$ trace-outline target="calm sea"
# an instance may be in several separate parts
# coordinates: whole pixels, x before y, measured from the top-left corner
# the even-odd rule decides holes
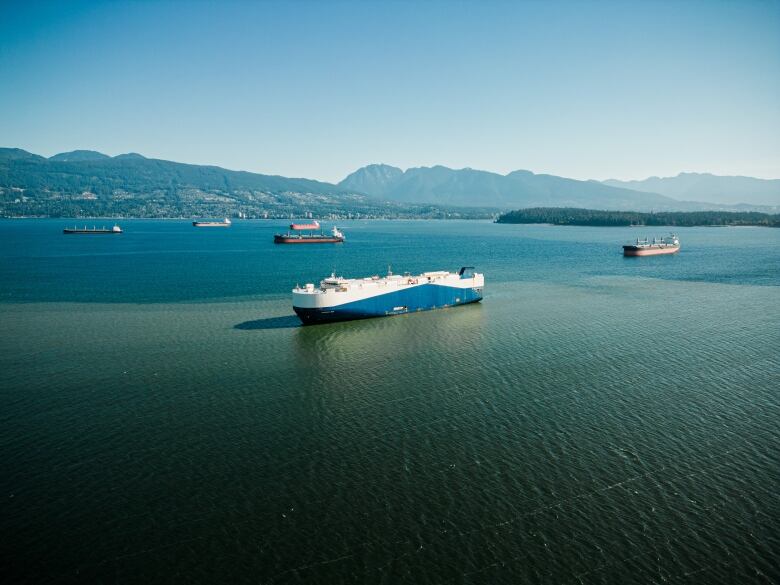
[[[348,242],[337,246],[273,246],[280,222],[238,221],[229,229],[194,229],[185,221],[122,221],[122,236],[63,236],[64,219],[0,221],[0,570],[3,583],[622,583],[778,583],[780,577],[780,230],[761,228],[691,228],[678,230],[684,248],[674,257],[622,258],[620,244],[633,237],[666,235],[660,230],[504,225],[483,222],[405,221],[343,222]],[[351,277],[385,273],[389,264],[396,273],[475,266],[487,276],[482,304],[405,316],[301,328],[291,309],[289,291],[296,283],[315,282],[332,271]]]

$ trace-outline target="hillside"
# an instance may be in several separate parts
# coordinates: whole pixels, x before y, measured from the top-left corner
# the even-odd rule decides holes
[[[75,151],[58,155],[48,159],[19,149],[0,149],[0,216],[131,216],[148,217],[235,216],[241,213],[251,217],[286,217],[311,213],[319,217],[387,217],[491,217],[495,210],[444,209],[440,206],[400,204],[378,200],[367,195],[324,182],[229,170],[214,166],[201,166],[147,158],[135,153],[111,157],[92,151]]]
[[[340,186],[347,189],[372,195],[372,196],[384,198],[389,189],[399,181],[403,176],[403,171],[399,168],[383,164],[373,164],[361,168],[349,175],[339,183]]]
[[[83,161],[106,160],[112,158],[107,155],[96,151],[86,150],[73,150],[75,151],[66,152],[57,154],[49,158],[50,161],[63,162]]]

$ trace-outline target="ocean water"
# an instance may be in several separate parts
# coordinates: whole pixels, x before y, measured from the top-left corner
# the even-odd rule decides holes
[[[757,228],[691,228],[678,230],[684,248],[672,257],[622,258],[620,246],[626,239],[665,234],[640,229],[499,225],[486,222],[388,221],[343,222],[348,242],[337,246],[273,246],[280,222],[238,221],[229,229],[197,230],[184,221],[126,220],[122,236],[63,236],[64,219],[0,221],[0,486],[3,582],[58,583],[777,583],[780,573],[780,230]],[[295,283],[314,282],[333,271],[350,278],[385,272],[389,263],[396,273],[475,266],[486,275],[485,300],[480,304],[412,315],[301,328],[290,307],[289,291]]]

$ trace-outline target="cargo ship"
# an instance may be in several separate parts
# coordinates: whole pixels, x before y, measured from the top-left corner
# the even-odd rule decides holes
[[[192,224],[195,227],[230,227],[231,223],[231,219],[225,218],[224,221],[193,221]]]
[[[389,270],[385,277],[373,276],[364,278],[348,279],[333,274],[320,282],[319,286],[309,283],[292,289],[292,302],[294,310],[304,325],[398,315],[461,305],[477,302],[483,299],[484,275],[474,272],[474,267],[463,267],[457,272],[439,271],[425,272],[414,276],[409,274],[395,275]]]
[[[680,248],[680,243],[678,237],[673,234],[671,236],[659,239],[654,238],[651,243],[647,238],[641,240],[637,239],[635,243],[624,245],[623,248],[624,256],[644,256],[666,254],[672,254],[678,252]]]
[[[337,227],[333,227],[330,234],[326,234],[321,231],[318,233],[313,233],[314,230],[319,230],[320,226],[319,222],[315,221],[308,224],[290,224],[289,231],[285,234],[275,234],[274,239],[274,243],[281,244],[321,243],[341,243],[345,241],[345,236]],[[292,232],[309,230],[309,234],[298,234]]]
[[[63,234],[88,234],[92,235],[103,234],[121,234],[122,230],[119,225],[115,225],[109,229],[104,226],[100,228],[93,227],[88,229],[86,225],[82,228],[75,227],[71,228],[63,228]]]

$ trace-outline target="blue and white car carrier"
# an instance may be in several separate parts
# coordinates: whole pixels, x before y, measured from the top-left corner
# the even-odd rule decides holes
[[[463,267],[457,272],[439,271],[427,272],[417,275],[395,275],[390,272],[384,277],[374,276],[360,279],[347,279],[333,274],[321,281],[319,288],[310,283],[292,290],[293,308],[304,325],[402,314],[467,304],[482,301],[484,275],[474,272],[473,267]]]

